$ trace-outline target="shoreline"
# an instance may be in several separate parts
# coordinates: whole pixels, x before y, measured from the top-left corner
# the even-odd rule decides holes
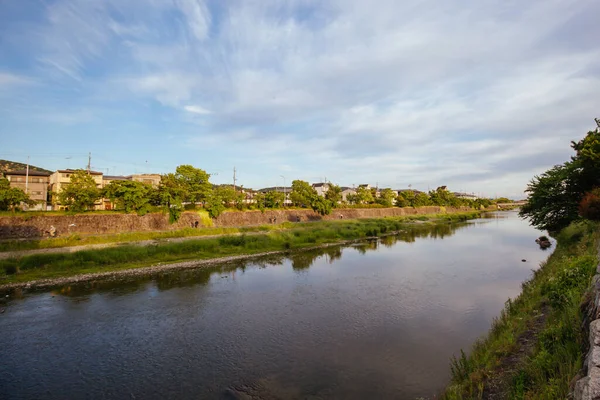
[[[247,260],[275,255],[283,255],[306,251],[338,246],[342,246],[381,238],[381,237],[398,235],[399,231],[374,237],[347,240],[339,242],[325,243],[320,245],[294,249],[269,251],[251,254],[246,254],[197,260],[178,261],[170,263],[164,263],[152,264],[145,267],[131,268],[120,270],[73,275],[64,277],[40,279],[29,281],[0,284],[0,294],[5,294],[16,289],[41,290],[71,284],[90,282],[98,280],[107,281],[118,279],[124,277],[138,277],[151,276],[158,273],[165,272],[171,272],[179,270],[208,268],[209,267],[234,261]]]

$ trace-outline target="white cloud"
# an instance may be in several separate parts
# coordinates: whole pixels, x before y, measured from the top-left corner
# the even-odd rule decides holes
[[[19,75],[11,73],[5,72],[0,71],[0,87],[18,86],[29,85],[33,84],[35,82],[30,78]]]
[[[184,107],[184,110],[188,111],[188,112],[202,115],[211,114],[212,112],[200,106],[194,105],[188,105]]]

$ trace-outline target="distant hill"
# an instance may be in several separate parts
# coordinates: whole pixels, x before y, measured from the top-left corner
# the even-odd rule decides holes
[[[23,170],[27,169],[27,164],[6,160],[0,159],[0,172]],[[51,173],[54,171],[47,170],[33,165],[29,165],[30,171],[35,171],[42,172]]]

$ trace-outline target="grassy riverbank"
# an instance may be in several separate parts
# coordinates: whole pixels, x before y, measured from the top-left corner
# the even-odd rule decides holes
[[[451,222],[462,221],[478,217],[481,212],[467,212],[463,213],[411,216],[392,218],[322,221],[310,223],[296,224],[292,227],[249,235],[242,234],[200,239],[191,239],[174,243],[163,243],[146,246],[125,245],[103,249],[78,251],[73,253],[47,254],[40,254],[0,260],[0,284],[61,277],[87,273],[104,272],[143,267],[153,263],[168,263],[196,259],[200,260],[228,256],[259,253],[271,251],[299,249],[317,245],[383,235],[408,229],[425,229],[430,224],[446,225]],[[415,221],[423,222],[416,225]]]
[[[489,398],[532,399],[567,399],[570,382],[582,366],[582,356],[585,339],[581,333],[582,319],[581,305],[584,301],[597,265],[598,223],[582,222],[567,227],[557,237],[558,245],[554,252],[529,281],[523,283],[521,295],[513,301],[508,301],[499,318],[495,320],[487,337],[477,342],[468,356],[463,354],[452,361],[452,380],[442,398],[448,400]]]

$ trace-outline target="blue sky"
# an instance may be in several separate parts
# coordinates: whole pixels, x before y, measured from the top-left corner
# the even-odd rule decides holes
[[[0,0],[0,158],[23,161],[51,169],[83,167],[91,151],[93,168],[112,174],[173,171],[177,165],[188,163],[209,171],[217,183],[231,182],[233,166],[237,167],[238,184],[254,188],[284,184],[282,179],[329,180],[344,185],[369,183],[383,187],[428,189],[444,184],[455,190],[519,197],[532,176],[569,159],[569,141],[578,139],[595,126],[593,118],[600,115],[600,2],[593,0],[508,1],[504,0],[378,0],[215,1],[189,0]]]

